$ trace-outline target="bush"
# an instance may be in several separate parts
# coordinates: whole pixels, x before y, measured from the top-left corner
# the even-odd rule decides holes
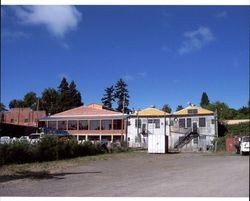
[[[220,137],[216,140],[217,142],[217,151],[225,151],[226,149],[225,140],[226,136],[224,137]]]
[[[49,161],[56,160],[71,158],[81,156],[88,156],[105,153],[109,151],[106,144],[97,143],[93,144],[92,142],[88,141],[84,142],[83,144],[79,144],[75,139],[61,138],[55,136],[49,135],[44,137],[36,144],[30,144],[27,142],[16,142],[12,144],[0,144],[0,165],[15,163],[20,163]],[[128,148],[125,146],[119,146],[114,144],[113,147],[114,152],[121,152],[128,151]]]
[[[31,148],[30,148],[28,143],[22,142],[15,142],[11,144],[4,144],[0,146],[0,153],[1,161],[1,165],[5,164],[16,163],[25,163],[34,161],[35,155],[36,152]]]
[[[39,143],[37,144],[38,154],[38,161],[48,161],[55,160],[59,159],[58,152],[58,148],[57,137],[48,135],[48,136],[43,137]]]

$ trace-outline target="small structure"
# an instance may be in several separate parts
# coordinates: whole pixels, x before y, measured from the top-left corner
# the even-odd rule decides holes
[[[42,127],[46,127],[51,129],[66,130],[72,135],[76,136],[77,139],[81,141],[83,140],[98,141],[104,140],[109,141],[119,141],[124,140],[126,133],[126,120],[127,116],[122,113],[109,110],[103,109],[102,105],[96,104],[91,104],[87,106],[82,106],[59,113],[46,117],[40,120],[39,125]]]
[[[38,127],[38,120],[46,116],[46,112],[44,111],[35,111],[30,108],[13,108],[9,111],[5,112],[2,113],[2,123],[9,124],[24,126]]]
[[[130,115],[128,122],[128,138],[127,138],[129,145],[129,147],[141,147],[148,148],[148,152],[151,153],[167,153],[168,141],[169,128],[168,130],[169,121],[167,119],[167,115],[170,115],[169,114],[157,109],[153,107],[149,107],[141,111],[137,111]]]
[[[213,140],[215,136],[216,132],[216,121],[215,114],[211,111],[194,105],[190,105],[182,110],[176,112],[170,116],[171,127],[170,125],[169,148],[174,149],[190,151],[199,150],[207,150],[211,148]]]

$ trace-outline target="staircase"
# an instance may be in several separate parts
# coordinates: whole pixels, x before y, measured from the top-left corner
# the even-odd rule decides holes
[[[174,148],[176,149],[181,148],[185,145],[187,144],[193,139],[199,136],[198,132],[196,131],[198,130],[195,130],[189,129],[185,134],[184,136],[180,137],[178,141],[174,144]]]

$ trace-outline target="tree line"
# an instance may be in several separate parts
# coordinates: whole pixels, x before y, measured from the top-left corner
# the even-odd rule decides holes
[[[219,101],[211,102],[210,101],[208,96],[206,92],[203,92],[201,96],[200,107],[213,111],[213,112],[217,112],[219,120],[239,119],[249,119],[250,115],[250,103],[249,101],[248,105],[242,107],[237,110],[233,108],[231,108],[224,102]],[[164,104],[162,108],[162,110],[166,112],[171,113],[172,110],[169,104]],[[176,112],[180,110],[184,109],[182,105],[178,105],[176,109]]]
[[[14,99],[10,101],[9,106],[10,109],[15,108],[22,108],[26,107],[30,108],[34,110],[45,110],[47,115],[51,115],[57,113],[77,107],[84,105],[81,94],[77,89],[77,87],[74,81],[70,81],[70,85],[65,77],[63,77],[57,89],[53,88],[48,88],[44,89],[40,97],[36,93],[32,91],[29,92],[24,95],[23,99]],[[104,108],[121,112],[128,113],[131,111],[128,107],[129,103],[129,96],[127,87],[128,87],[127,83],[123,80],[119,79],[116,84],[106,88],[101,100],[103,104]],[[5,111],[7,110],[4,104],[0,103],[0,111]],[[113,109],[113,104],[116,103],[118,108]]]
[[[22,100],[15,99],[11,100],[9,104],[9,108],[22,107],[29,107],[35,110],[45,110],[47,114],[53,114],[77,107],[83,105],[81,94],[77,89],[75,82],[73,81],[69,84],[64,76],[57,89],[51,88],[47,88],[42,92],[41,97],[38,97],[36,93],[31,91],[26,94]],[[119,79],[115,84],[105,88],[103,96],[101,99],[104,108],[111,110],[127,113],[133,111],[129,107],[129,97],[130,99],[127,83],[123,79]],[[250,116],[250,102],[248,102],[248,105],[242,107],[237,110],[228,106],[225,102],[218,101],[214,102],[210,102],[209,98],[206,92],[203,92],[201,97],[200,106],[203,108],[210,110],[214,112],[217,111],[218,116],[219,120],[236,119],[248,119]],[[168,113],[172,113],[172,109],[169,104],[164,104],[161,110]],[[0,102],[0,111],[5,111],[6,109],[4,105]],[[176,112],[185,108],[181,105],[177,105]]]
[[[47,115],[52,114],[53,114],[77,107],[83,105],[81,94],[77,89],[76,85],[74,81],[70,81],[70,85],[67,81],[65,77],[63,77],[57,89],[53,88],[48,88],[44,89],[40,97],[34,92],[32,91],[29,92],[24,95],[23,99],[15,99],[11,100],[9,104],[9,108],[28,107],[34,110],[45,110],[47,114]]]

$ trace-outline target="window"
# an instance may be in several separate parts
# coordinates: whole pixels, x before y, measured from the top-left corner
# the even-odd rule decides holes
[[[199,127],[206,127],[206,119],[204,118],[199,118]]]
[[[187,127],[190,128],[191,126],[191,118],[187,118]]]
[[[46,122],[44,121],[39,121],[38,123],[38,127],[46,127]]]
[[[79,130],[88,130],[88,120],[79,120]]]
[[[24,121],[26,124],[28,121],[27,117]]]
[[[215,119],[211,119],[211,124],[215,124]]]
[[[160,119],[154,119],[155,127],[156,128],[160,128]]]
[[[141,119],[135,119],[135,127],[138,128],[136,127],[141,128]]]
[[[90,130],[100,130],[100,120],[90,120]]]
[[[66,130],[66,125],[67,121],[58,121],[58,129],[61,130]]]
[[[77,121],[75,120],[69,120],[68,123],[68,130],[77,130]]]
[[[101,130],[111,130],[112,128],[112,120],[102,120],[101,123]]]
[[[121,127],[122,121],[121,119],[116,119],[118,120],[113,120],[113,129],[116,130],[121,130],[122,126]]]
[[[56,129],[56,121],[48,121],[48,128]]]
[[[179,119],[179,128],[185,128],[185,119],[183,118],[184,119]]]
[[[14,119],[11,119],[11,123],[14,123]]]
[[[198,112],[198,110],[196,109],[191,109],[187,110],[188,112],[188,114],[197,114]]]

